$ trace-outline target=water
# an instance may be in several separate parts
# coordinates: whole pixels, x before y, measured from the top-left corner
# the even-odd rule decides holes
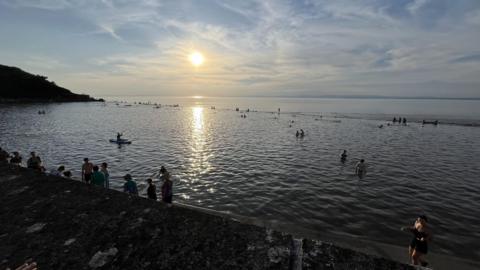
[[[377,126],[394,115],[406,117],[412,121],[424,119],[440,119],[458,124],[478,123],[480,119],[480,101],[405,100],[280,99],[188,98],[133,97],[109,99],[130,101],[131,106],[121,103],[91,103],[14,105],[0,105],[0,146],[11,151],[19,150],[26,159],[28,151],[36,150],[50,169],[63,164],[79,179],[82,159],[88,156],[94,163],[109,162],[113,188],[120,189],[122,184],[121,177],[128,172],[136,178],[142,191],[146,188],[145,178],[156,176],[161,165],[166,166],[174,176],[174,201],[216,210],[329,233],[347,235],[397,245],[408,245],[410,236],[399,231],[400,226],[410,225],[418,213],[426,213],[429,217],[435,233],[431,248],[433,252],[444,253],[475,260],[480,260],[480,208],[478,175],[480,171],[480,128],[458,125],[423,125],[411,122],[408,126],[386,126],[380,130]],[[353,175],[355,163],[363,157],[368,165],[368,174],[362,181]],[[133,140],[133,144],[120,147],[107,141],[119,131],[127,138]],[[152,105],[135,105],[132,101],[148,101],[166,104],[180,104],[180,108],[167,106],[155,110]],[[342,149],[348,149],[348,160],[344,165],[338,160]],[[234,107],[251,108],[245,120]],[[296,139],[294,133],[301,128],[307,132],[304,139]],[[38,115],[37,110],[46,110],[46,115]],[[278,106],[283,111],[280,115],[276,113]]]

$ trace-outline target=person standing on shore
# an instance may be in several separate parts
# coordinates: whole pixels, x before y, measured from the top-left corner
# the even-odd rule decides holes
[[[355,168],[355,172],[357,176],[361,179],[365,176],[367,171],[366,169],[366,165],[364,159],[361,159],[360,162],[358,162]]]
[[[93,173],[91,179],[92,184],[95,185],[104,187],[105,183],[105,175],[101,172],[99,171],[99,167],[95,165],[94,167],[93,165]]]
[[[100,169],[101,173],[103,173],[105,177],[105,188],[109,189],[109,173],[108,168],[107,170],[108,164],[105,162],[103,162]]]
[[[124,178],[126,181],[124,184],[124,192],[134,195],[138,195],[138,191],[136,183],[132,180],[132,178],[130,174],[126,174],[124,177]]]
[[[93,165],[89,160],[88,158],[84,158],[84,163],[82,166],[82,181],[86,181],[84,182],[88,184],[90,183],[93,171]]]
[[[162,201],[166,203],[170,204],[172,203],[173,193],[173,183],[170,179],[170,175],[168,174],[167,174],[162,185],[161,189],[162,197]]]
[[[153,181],[150,177],[149,179],[147,179],[148,186],[147,190],[147,194],[148,198],[156,201],[157,200],[156,187],[153,183]]]
[[[432,235],[429,228],[427,224],[428,220],[425,215],[420,215],[416,220],[413,226],[409,227],[402,227],[401,230],[404,231],[408,231],[412,233],[413,237],[409,246],[409,256],[413,265],[420,265],[425,267],[428,266],[428,262],[424,258],[428,251],[428,243],[431,239]]]

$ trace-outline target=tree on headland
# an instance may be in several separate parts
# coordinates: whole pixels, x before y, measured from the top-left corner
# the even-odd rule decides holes
[[[18,68],[0,65],[0,100],[25,102],[29,101],[40,102],[48,101],[59,102],[90,101],[97,101],[96,99],[84,94],[76,94],[67,89],[56,85],[55,81],[48,81],[48,77],[41,75],[34,75],[26,72]]]

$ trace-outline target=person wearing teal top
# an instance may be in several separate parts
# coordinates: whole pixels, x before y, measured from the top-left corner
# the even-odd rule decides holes
[[[130,174],[126,174],[124,177],[124,178],[126,181],[124,184],[124,192],[126,192],[133,195],[138,195],[138,191],[136,183],[132,180],[132,178]]]
[[[93,168],[93,172],[92,176],[91,183],[95,185],[102,186],[103,188],[105,181],[105,176],[101,171],[100,173],[99,168],[98,166],[94,166]]]

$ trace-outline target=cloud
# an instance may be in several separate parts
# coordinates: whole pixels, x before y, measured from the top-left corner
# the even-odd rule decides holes
[[[413,2],[409,3],[406,7],[407,10],[413,15],[418,14],[416,13],[430,1],[428,0],[414,0]]]

